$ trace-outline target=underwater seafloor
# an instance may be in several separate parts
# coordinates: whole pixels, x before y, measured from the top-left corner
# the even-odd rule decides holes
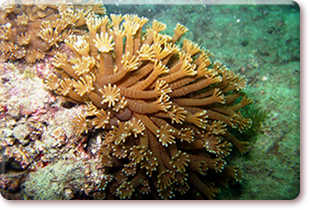
[[[113,13],[131,13],[146,17],[150,20],[156,19],[167,24],[166,32],[172,34],[176,23],[181,23],[189,29],[185,37],[208,49],[214,54],[212,61],[219,60],[236,73],[244,74],[248,80],[247,87],[244,92],[255,101],[243,110],[244,116],[252,118],[253,123],[252,128],[237,137],[244,140],[249,140],[251,144],[249,152],[243,155],[233,153],[228,159],[230,164],[239,164],[243,171],[243,181],[223,189],[216,198],[222,200],[288,200],[296,198],[300,191],[300,19],[299,6],[295,5],[144,5],[140,6],[132,5],[105,5],[108,14]],[[103,173],[102,169],[95,167],[99,157],[95,155],[88,157],[83,151],[83,144],[74,146],[74,135],[70,129],[70,112],[80,112],[79,107],[75,107],[69,110],[56,104],[52,107],[45,106],[55,99],[45,90],[42,80],[51,67],[49,60],[45,60],[32,66],[28,66],[22,63],[1,62],[1,85],[0,89],[1,119],[6,113],[14,117],[9,121],[1,123],[1,141],[5,140],[7,145],[14,144],[15,139],[20,140],[20,144],[10,151],[16,159],[10,165],[7,173],[1,168],[1,195],[7,199],[82,199],[100,183],[99,175]],[[26,150],[30,155],[40,149],[50,151],[45,156],[46,160],[60,156],[65,157],[53,164],[49,164],[42,158],[33,166],[24,155]],[[29,144],[24,137],[33,131],[34,127],[38,131],[42,132],[44,142],[38,141],[32,148],[22,147]],[[30,114],[33,120],[50,121],[49,125],[32,125],[23,122],[32,120],[26,118]],[[93,148],[87,148],[95,154],[98,150],[99,144],[95,139],[90,139]],[[39,170],[23,170],[38,166]],[[80,194],[72,190],[82,191],[80,198],[74,195]],[[19,171],[13,174],[9,171]],[[76,186],[71,189],[68,185]],[[66,190],[63,194],[58,192]]]

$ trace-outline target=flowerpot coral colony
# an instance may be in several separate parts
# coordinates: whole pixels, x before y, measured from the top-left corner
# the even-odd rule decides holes
[[[236,128],[241,132],[251,126],[251,120],[242,117],[239,110],[253,101],[240,92],[246,85],[246,77],[235,74],[219,61],[210,62],[211,53],[189,40],[181,38],[188,29],[180,24],[175,25],[173,37],[162,33],[166,28],[166,24],[153,20],[147,27],[148,18],[132,15],[106,15],[103,5],[86,6],[26,5],[12,5],[2,8],[0,22],[0,47],[2,60],[24,60],[29,63],[37,62],[48,55],[53,55],[52,62],[56,72],[47,76],[44,81],[47,88],[68,101],[78,104],[85,104],[87,111],[78,116],[72,124],[77,135],[87,136],[92,132],[101,132],[104,137],[100,152],[102,163],[106,170],[98,191],[93,193],[94,199],[104,199],[159,198],[163,199],[180,198],[197,198],[212,199],[219,191],[219,186],[226,186],[230,180],[241,181],[241,168],[227,165],[225,159],[232,151],[233,144],[242,153],[246,152],[248,142],[238,140],[230,131]],[[59,50],[60,43],[64,43],[71,52]]]

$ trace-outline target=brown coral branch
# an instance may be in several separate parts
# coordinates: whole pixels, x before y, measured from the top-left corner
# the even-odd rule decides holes
[[[181,78],[189,76],[193,76],[196,75],[196,70],[195,72],[191,65],[186,59],[182,64],[179,71],[173,73],[161,78],[163,80],[169,83],[173,82]]]
[[[153,70],[154,66],[154,64],[152,63],[148,63],[148,64],[144,66],[138,70],[130,74],[126,80],[121,82],[120,86],[123,87],[129,87],[138,82],[142,78],[148,74]]]
[[[124,27],[124,31],[126,35],[125,53],[125,54],[129,54],[130,57],[134,55],[133,53],[134,47],[134,42],[133,37],[136,33],[140,26],[133,18],[133,16],[127,15],[125,17],[125,21],[122,26]]]
[[[128,88],[124,88],[120,87],[120,91],[121,95],[122,95],[129,98],[138,99],[150,99],[155,98],[163,94],[167,94],[167,93],[171,92],[171,90],[167,84],[163,81],[161,80],[157,80],[156,83],[155,88],[154,90],[150,90],[144,91]]]
[[[155,60],[154,64],[154,68],[151,74],[143,81],[134,86],[130,87],[132,88],[140,90],[143,90],[150,86],[156,79],[159,75],[166,73],[170,72],[169,71],[167,67],[163,65],[161,61]]]
[[[112,43],[113,40],[111,35],[110,37],[108,33],[103,34],[101,31],[100,35],[96,34],[96,38],[94,41],[96,47],[100,53],[99,75],[104,78],[113,74],[114,65],[114,61],[109,53],[109,52],[113,50],[114,48],[115,43]]]
[[[173,102],[177,103],[180,106],[204,106],[209,105],[215,103],[225,103],[224,98],[224,96],[219,89],[215,89],[215,90],[212,96],[206,98],[200,99],[179,98],[173,99]]]
[[[219,188],[215,188],[211,183],[208,185],[204,184],[198,177],[198,176],[193,173],[189,173],[189,181],[201,192],[209,199],[211,200],[214,199],[215,196],[218,192],[219,194],[220,189]]]
[[[172,43],[174,43],[178,41],[179,41],[179,39],[189,30],[186,27],[178,23],[175,29],[174,30],[174,34],[172,38]]]
[[[152,121],[149,117],[143,114],[134,113],[135,116],[141,120],[144,124],[155,136],[157,135],[157,131],[159,130],[158,128]]]
[[[98,50],[95,44],[96,35],[98,30],[103,23],[102,19],[98,18],[90,18],[86,20],[86,24],[88,28],[89,32],[89,39],[90,53],[91,57],[96,57],[98,54]]]
[[[196,91],[207,87],[215,83],[221,82],[222,80],[223,79],[219,76],[215,77],[214,76],[210,77],[207,76],[207,78],[197,82],[193,84],[188,85],[174,90],[174,89],[172,86],[173,92],[169,95],[172,97],[178,97],[183,96]]]
[[[161,111],[165,111],[166,113],[167,109],[169,109],[171,102],[170,103],[169,98],[167,95],[163,94],[155,101],[150,103],[140,102],[136,100],[128,99],[127,100],[128,103],[127,104],[130,110],[142,114],[150,114],[155,113]]]
[[[140,18],[136,15],[133,17],[135,22],[138,23],[139,27],[139,28],[136,33],[134,37],[134,42],[133,40],[134,44],[133,51],[135,56],[137,56],[138,51],[140,48],[141,44],[141,40],[142,28],[146,23],[148,20],[148,19],[144,17]]]
[[[122,63],[121,65],[122,60],[123,50],[123,39],[125,35],[126,34],[122,31],[122,27],[120,30],[117,26],[114,30],[114,34],[115,46],[115,61],[116,67],[117,69],[121,69]]]
[[[227,131],[224,135],[226,139],[232,142],[238,149],[241,154],[243,154],[247,152],[248,151],[249,143],[248,141],[241,141],[239,140],[229,132]]]
[[[123,54],[122,62],[123,66],[116,74],[104,77],[100,77],[102,78],[98,81],[99,86],[101,86],[109,84],[114,84],[123,79],[128,73],[137,69],[138,67],[138,59],[134,56],[132,56],[129,60],[129,54],[125,54],[124,56]]]
[[[239,103],[232,106],[230,106],[230,110],[231,109],[235,111],[237,111],[246,106],[252,103],[253,103],[253,99],[247,98],[249,97],[244,96]]]
[[[152,131],[151,133],[148,129],[147,132],[147,133],[149,137],[149,142],[150,148],[152,151],[152,152],[156,158],[158,163],[158,171],[162,171],[166,170],[165,165],[164,167],[163,161],[159,147],[160,147],[160,146],[155,135],[154,135]]]

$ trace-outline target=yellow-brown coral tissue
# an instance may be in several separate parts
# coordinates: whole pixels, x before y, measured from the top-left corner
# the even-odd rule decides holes
[[[56,4],[59,3],[64,3],[64,1],[54,1],[54,4],[50,4],[47,0],[23,0],[21,1],[16,0],[6,1],[1,5],[0,12],[0,44],[1,60],[6,61],[24,60],[29,63],[34,63],[45,58],[46,54],[52,55],[59,50],[59,44],[63,42],[68,36],[74,33],[85,33],[81,30],[77,30],[86,24],[85,19],[96,16],[94,14],[104,14],[105,10],[104,7],[95,6],[95,7],[82,7],[75,5],[63,4]]]
[[[103,10],[78,10],[72,7],[40,6],[13,6],[1,12],[2,19],[0,33],[2,59],[7,60],[24,59],[31,63],[43,58],[46,52],[54,51],[52,62],[56,72],[45,77],[45,83],[47,88],[71,102],[87,106],[87,111],[76,117],[73,123],[76,135],[87,135],[91,132],[103,132],[103,143],[100,151],[102,163],[106,168],[106,173],[100,185],[99,191],[94,193],[94,199],[170,199],[174,198],[197,199],[213,199],[219,191],[221,186],[226,186],[229,180],[241,181],[241,168],[227,165],[226,158],[232,151],[233,145],[242,153],[246,153],[248,142],[238,140],[230,131],[235,128],[241,132],[251,126],[251,120],[244,118],[239,110],[253,101],[240,91],[246,87],[246,78],[235,74],[219,61],[210,61],[211,53],[188,39],[180,39],[189,30],[184,26],[179,24],[175,27],[173,37],[162,33],[168,26],[153,19],[148,27],[144,27],[149,19],[135,15],[104,15]],[[71,56],[59,50],[55,51],[63,41],[72,52]]]

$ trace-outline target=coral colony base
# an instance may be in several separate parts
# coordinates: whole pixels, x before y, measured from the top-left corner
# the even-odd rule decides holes
[[[7,61],[24,60],[29,63],[37,62],[47,56],[52,56],[53,73],[48,74],[44,80],[46,88],[67,101],[85,107],[74,119],[72,124],[76,137],[83,137],[83,142],[91,144],[88,140],[96,134],[102,136],[99,152],[99,161],[105,169],[103,177],[96,188],[87,194],[94,199],[173,199],[214,199],[222,186],[226,186],[231,181],[242,181],[241,169],[237,166],[228,166],[225,158],[231,153],[234,145],[242,155],[247,151],[248,142],[238,140],[231,132],[234,128],[241,132],[251,126],[251,120],[242,117],[239,110],[253,101],[240,92],[246,85],[246,77],[235,74],[219,61],[210,62],[211,53],[189,40],[181,38],[188,29],[177,23],[172,37],[161,32],[167,28],[164,23],[153,20],[149,26],[142,27],[148,22],[147,18],[134,15],[105,15],[105,9],[101,6],[88,7],[45,5],[36,6],[10,5],[2,9],[0,21],[1,58]],[[42,163],[41,168],[50,167]]]

